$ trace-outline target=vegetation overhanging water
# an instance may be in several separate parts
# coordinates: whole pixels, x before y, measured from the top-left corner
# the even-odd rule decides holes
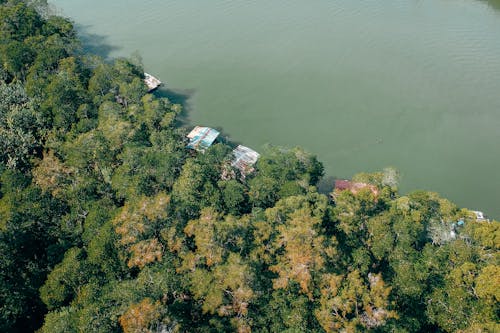
[[[401,190],[405,192],[417,189],[438,191],[463,206],[484,211],[492,216],[500,216],[500,178],[496,167],[499,163],[500,89],[500,15],[494,1],[459,0],[455,1],[430,0],[420,1],[320,1],[313,4],[305,1],[130,1],[126,3],[72,0],[52,1],[79,25],[79,30],[93,50],[112,56],[127,56],[138,51],[147,69],[166,81],[169,92],[183,101],[191,124],[206,125],[222,129],[224,134],[257,150],[267,143],[290,147],[300,146],[318,155],[330,177],[347,178],[358,172],[393,166],[402,173]]]
[[[460,207],[432,192],[418,191],[402,196],[398,191],[397,173],[393,170],[355,175],[351,181],[340,181],[329,196],[318,193],[316,186],[323,173],[323,167],[316,157],[299,148],[292,149],[269,147],[261,154],[254,171],[243,174],[231,164],[233,143],[217,142],[203,151],[189,150],[185,130],[176,123],[181,106],[148,93],[141,63],[122,58],[107,62],[92,54],[82,53],[71,22],[19,0],[0,0],[0,255],[0,331],[11,332],[192,332],[359,332],[497,332],[500,328],[500,268],[498,264],[500,224]]]

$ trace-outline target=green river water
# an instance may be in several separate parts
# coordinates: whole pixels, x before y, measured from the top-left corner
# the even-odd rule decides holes
[[[183,103],[189,123],[216,127],[232,140],[258,150],[266,143],[291,147],[298,145],[317,155],[324,164],[328,176],[347,178],[360,171],[377,171],[389,165],[399,169],[402,175],[401,190],[405,192],[417,189],[436,191],[463,207],[480,210],[498,219],[500,214],[500,1],[458,0],[390,0],[368,1],[342,0],[236,0],[232,1],[174,0],[131,0],[111,1],[81,0],[51,0],[60,13],[73,19],[89,49],[110,57],[127,56],[139,50],[146,70],[167,82],[164,93]]]

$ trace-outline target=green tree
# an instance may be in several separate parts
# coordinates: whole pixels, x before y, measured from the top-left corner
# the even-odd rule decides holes
[[[190,282],[190,290],[193,294],[194,298],[202,302],[201,311],[205,314],[217,314],[221,317],[229,317],[232,326],[240,332],[247,332],[251,328],[248,319],[248,309],[254,296],[254,292],[252,288],[253,273],[251,268],[240,254],[245,247],[245,236],[244,232],[248,225],[248,219],[235,220],[231,217],[221,221],[221,216],[212,208],[206,208],[202,210],[200,218],[189,222],[183,232],[189,237],[193,239],[194,247],[191,252],[187,247],[180,251],[180,255],[183,260],[182,265],[177,271],[185,272]]]
[[[0,53],[2,56],[1,60],[4,69],[13,77],[21,80],[25,77],[27,70],[34,58],[34,54],[30,47],[21,42],[14,40],[5,45],[0,47]]]
[[[30,166],[30,159],[38,154],[40,148],[41,142],[42,121],[33,106],[33,102],[27,95],[23,86],[19,84],[7,84],[0,82],[0,161],[9,167],[24,170]]]
[[[60,260],[60,255],[65,251],[64,236],[59,229],[58,217],[65,214],[67,207],[33,186],[9,191],[1,200],[5,202],[10,202],[8,216],[4,229],[0,231],[0,297],[0,301],[3,305],[0,309],[0,330],[11,332],[31,331],[36,329],[45,311],[45,308],[39,296],[39,289],[43,283],[51,267]],[[6,180],[4,173],[2,192],[8,192],[4,185]]]
[[[46,97],[42,105],[43,109],[47,110],[51,113],[54,127],[67,131],[71,128],[72,124],[76,123],[77,119],[77,111],[80,105],[85,103],[87,97],[85,88],[88,74],[76,57],[71,57],[60,60],[58,70],[56,74],[50,77],[50,82],[45,89]]]
[[[66,252],[63,261],[55,266],[47,277],[47,280],[40,290],[40,294],[43,301],[47,306],[49,310],[61,307],[68,304],[77,295],[79,287],[84,284],[90,273],[86,267],[82,256],[83,254],[81,249],[77,248],[72,248]]]

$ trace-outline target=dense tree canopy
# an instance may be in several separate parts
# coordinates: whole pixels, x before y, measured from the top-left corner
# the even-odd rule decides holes
[[[435,193],[420,191],[401,196],[397,189],[398,173],[394,170],[355,175],[354,181],[368,186],[320,195],[316,187],[323,174],[323,165],[313,156],[298,148],[267,147],[255,167],[255,172],[244,178],[222,176],[230,167],[232,143],[216,143],[203,153],[186,150],[185,131],[175,121],[182,107],[148,93],[143,81],[143,70],[138,63],[123,58],[107,62],[95,56],[82,53],[71,21],[52,15],[42,1],[1,0],[0,13],[0,332],[19,332],[241,332],[499,332],[500,294],[500,230],[498,222],[477,220],[472,212],[458,207]]]

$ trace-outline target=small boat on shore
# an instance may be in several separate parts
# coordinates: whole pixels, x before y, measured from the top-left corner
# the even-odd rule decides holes
[[[159,79],[155,77],[150,74],[146,73],[144,73],[144,81],[146,85],[148,88],[148,92],[151,92],[158,88],[162,83]]]

